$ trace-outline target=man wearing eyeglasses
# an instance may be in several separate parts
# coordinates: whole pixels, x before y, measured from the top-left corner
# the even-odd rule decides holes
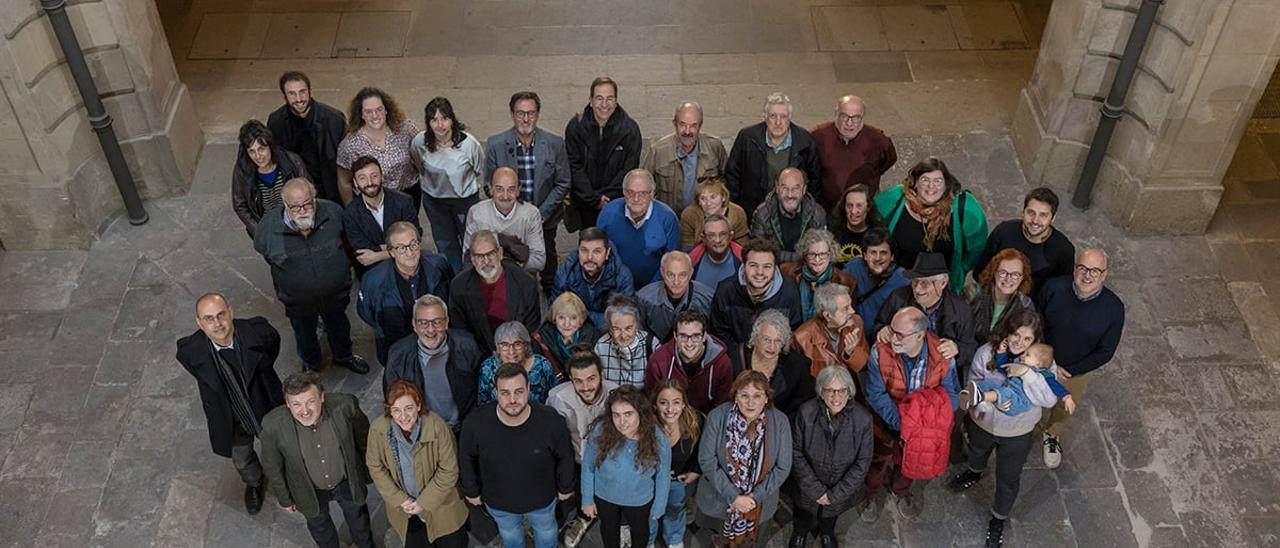
[[[928,322],[928,330],[940,338],[940,350],[945,358],[954,358],[962,375],[967,371],[967,367],[978,345],[975,336],[975,327],[971,308],[963,298],[948,289],[950,271],[943,256],[937,253],[920,253],[913,268],[903,274],[910,284],[893,291],[879,310],[876,323],[879,327],[876,335],[877,341],[888,343],[891,332],[889,324],[896,312],[903,307],[914,307],[924,312]]]
[[[563,204],[569,192],[571,180],[565,142],[563,138],[538,127],[541,103],[539,96],[531,91],[521,91],[512,95],[509,105],[513,127],[487,139],[485,158],[485,180],[492,181],[495,171],[501,167],[515,169],[519,180],[519,199],[536,207],[540,215],[546,260],[540,276],[544,291],[549,292],[554,280],[558,257],[555,244],[557,227],[564,213]]]
[[[985,249],[975,263],[973,271],[975,279],[986,267],[994,255],[1005,249],[1011,248],[1022,252],[1030,262],[1033,294],[1038,294],[1050,278],[1067,275],[1072,272],[1076,250],[1069,238],[1052,226],[1059,204],[1059,198],[1050,188],[1041,187],[1032,190],[1025,196],[1021,219],[1014,219],[1001,222],[990,232]]]
[[[1036,303],[1044,318],[1044,341],[1053,347],[1061,383],[1078,403],[1082,401],[1090,378],[1088,374],[1109,362],[1115,353],[1121,338],[1125,319],[1125,306],[1119,297],[1104,285],[1107,275],[1108,257],[1102,249],[1090,248],[1081,251],[1076,258],[1072,276],[1063,276],[1050,279],[1038,296]],[[1047,467],[1056,468],[1061,462],[1060,436],[1069,414],[1060,403],[1040,424],[1044,429],[1044,460]]]
[[[331,201],[316,198],[316,188],[307,179],[293,179],[285,183],[282,193],[282,207],[265,214],[254,237],[254,248],[269,264],[277,298],[284,306],[293,328],[297,352],[304,370],[319,370],[322,356],[317,333],[319,321],[323,319],[334,363],[345,367],[358,374],[368,373],[369,367],[363,358],[353,353],[349,320],[346,315],[346,309],[350,302],[351,266],[343,244],[342,207]]]
[[[398,222],[408,222],[419,230],[418,211],[411,197],[399,191],[384,189],[382,168],[373,156],[362,156],[351,162],[352,185],[358,199],[354,199],[345,206],[343,212],[343,228],[348,242],[354,250],[357,262],[356,269],[362,281],[369,268],[392,257],[387,245],[385,234],[389,227]]]
[[[631,272],[635,289],[639,289],[650,283],[660,279],[660,263],[664,253],[680,250],[679,222],[673,210],[665,204],[654,200],[655,186],[652,175],[646,170],[638,168],[627,173],[624,180],[624,200],[617,200],[604,206],[598,218],[598,226],[606,232],[613,248],[622,262]]]
[[[827,210],[839,203],[845,189],[854,182],[867,185],[869,199],[878,192],[881,177],[897,162],[896,149],[891,138],[878,128],[865,123],[866,105],[860,97],[851,95],[839,98],[835,111],[835,121],[821,124],[811,130],[822,168],[822,177],[818,193],[815,197]]]
[[[487,354],[481,352],[474,338],[465,330],[450,327],[449,306],[438,296],[426,293],[413,303],[413,329],[416,337],[406,337],[392,345],[384,371],[383,390],[396,380],[405,379],[422,388],[428,409],[437,414],[447,423],[456,436],[460,431],[462,422],[476,405],[478,375],[479,365]]]
[[[422,249],[419,228],[407,222],[401,221],[390,225],[386,234],[386,250],[393,260],[379,262],[362,278],[358,294],[357,311],[362,320],[374,330],[379,362],[386,366],[390,347],[398,341],[412,334],[413,304],[420,297],[429,293],[446,299],[453,274],[447,260],[442,256]]]
[[[661,380],[672,380],[685,388],[691,406],[705,414],[720,404],[729,401],[732,395],[733,367],[725,342],[707,332],[707,316],[698,310],[684,310],[676,317],[674,337],[658,348],[650,358],[645,373],[645,391],[650,392]]]
[[[528,252],[522,265],[529,271],[537,272],[542,270],[547,260],[547,254],[542,232],[543,225],[538,209],[528,202],[522,201],[518,174],[514,169],[503,167],[495,170],[489,184],[491,198],[478,202],[469,209],[462,245],[469,248],[472,239],[477,231],[487,229],[500,235],[504,239],[518,241]],[[517,262],[521,260],[507,257]]]
[[[536,330],[542,322],[537,281],[513,262],[504,262],[503,250],[495,232],[480,229],[473,237],[469,249],[469,256],[472,266],[457,275],[450,284],[449,300],[457,325],[474,335],[482,351],[488,354],[495,351],[494,333],[497,327],[508,321],[520,321],[531,331]]]
[[[595,226],[598,215],[609,201],[622,197],[624,174],[639,166],[642,145],[640,127],[618,103],[618,88],[616,82],[607,76],[595,78],[590,87],[589,104],[569,121],[565,131],[566,146],[571,173],[571,189],[578,220],[569,228]]]

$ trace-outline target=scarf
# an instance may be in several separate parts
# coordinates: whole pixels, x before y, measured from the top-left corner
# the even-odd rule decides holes
[[[820,275],[815,275],[811,274],[808,265],[801,266],[801,279],[800,288],[801,306],[803,317],[807,319],[814,317],[815,313],[813,302],[813,297],[816,287],[831,281],[833,274],[834,267],[829,265],[827,269]]]
[[[421,435],[422,417],[419,418],[407,438],[393,421],[388,432],[390,444],[397,467],[401,475],[401,487],[410,497],[416,500],[419,494],[419,490],[414,465],[413,453]]]
[[[913,185],[903,185],[907,208],[913,213],[920,218],[925,232],[924,242],[926,250],[932,251],[934,242],[939,238],[945,240],[950,239],[949,229],[952,204],[952,196],[945,196],[933,205],[926,206]]]
[[[757,419],[749,423],[735,406],[728,414],[726,422],[726,455],[728,462],[728,474],[733,485],[741,495],[750,495],[755,485],[763,481],[771,464],[768,460],[766,442],[767,419],[764,413]],[[756,507],[744,514],[737,511],[730,505],[721,531],[731,547],[754,541],[758,535],[763,501],[758,501]]]

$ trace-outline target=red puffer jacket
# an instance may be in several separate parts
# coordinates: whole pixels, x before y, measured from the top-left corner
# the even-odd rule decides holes
[[[898,405],[901,423],[901,438],[904,444],[901,473],[907,478],[924,480],[939,476],[947,469],[953,416],[950,397],[942,386],[936,386],[911,393]]]

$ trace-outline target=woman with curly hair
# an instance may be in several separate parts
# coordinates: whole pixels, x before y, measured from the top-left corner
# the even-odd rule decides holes
[[[625,385],[613,391],[606,400],[607,413],[598,419],[584,448],[581,464],[581,481],[582,513],[589,518],[600,517],[603,544],[607,548],[619,548],[621,527],[626,524],[630,530],[630,547],[646,546],[649,538],[649,523],[660,519],[665,512],[670,486],[668,476],[671,465],[671,446],[658,425],[656,417],[648,401],[639,388]]]
[[[387,93],[377,88],[367,87],[360,90],[350,102],[346,134],[338,146],[336,161],[338,165],[338,188],[344,205],[354,197],[353,193],[351,164],[358,158],[368,156],[375,158],[380,166],[384,188],[401,191],[413,197],[416,209],[421,199],[417,179],[413,174],[411,164],[410,145],[419,128],[411,121],[407,119],[394,99]]]
[[[701,475],[697,456],[702,420],[702,415],[689,404],[686,390],[678,383],[668,378],[655,383],[651,391],[651,397],[659,425],[671,446],[670,489],[665,510],[660,522],[664,542],[668,548],[682,548],[686,525],[686,498],[692,490],[692,485]],[[648,546],[654,546],[659,528],[655,526],[650,532]]]
[[[466,131],[467,126],[459,121],[450,100],[443,97],[435,97],[428,102],[424,109],[425,118],[428,128],[413,138],[411,148],[413,167],[419,175],[423,197],[423,208],[427,215],[438,252],[446,257],[457,273],[466,268],[462,260],[462,239],[465,232],[466,218],[471,206],[480,201],[479,193],[484,165],[483,150],[478,140]]]
[[[950,284],[952,291],[959,293],[963,287],[965,277],[985,248],[988,231],[986,217],[981,204],[971,192],[962,189],[961,184],[941,159],[929,158],[912,167],[901,185],[885,190],[875,196],[874,203],[880,224],[891,233],[896,251],[895,259],[903,268],[914,268],[918,253],[932,252],[942,254],[950,271]]]
[[[975,339],[980,342],[988,340],[998,324],[1018,311],[1025,309],[1035,310],[1031,296],[1032,280],[1030,261],[1023,253],[1015,249],[1007,248],[994,255],[977,277],[978,287],[967,299],[974,315]]]

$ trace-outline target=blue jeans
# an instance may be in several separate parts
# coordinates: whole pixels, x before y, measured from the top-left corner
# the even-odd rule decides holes
[[[346,315],[345,307],[335,307],[318,315],[308,315],[288,316],[294,332],[297,353],[303,364],[303,368],[309,370],[319,369],[322,358],[321,350],[317,332],[319,318],[323,319],[332,357],[335,362],[348,362],[352,360],[353,354],[350,322]]]
[[[1012,416],[1028,412],[1032,405],[1024,390],[1023,379],[1019,377],[1010,377],[1003,383],[992,380],[979,381],[978,386],[981,391],[995,391],[997,395],[996,409],[1001,413]],[[1006,403],[1010,404],[1007,410],[1002,407]]]
[[[544,507],[527,513],[521,514],[506,512],[492,507],[486,504],[486,508],[497,524],[504,548],[525,548],[524,521],[526,517],[532,530],[536,548],[555,548],[557,540],[558,525],[555,516],[556,500],[553,499],[551,503]]]
[[[455,273],[460,272],[467,266],[463,264],[462,239],[465,232],[466,220],[470,207],[479,202],[479,193],[466,198],[437,198],[424,194],[422,204],[430,225],[433,239],[437,247],[437,251],[446,258]]]
[[[672,478],[669,485],[669,494],[665,511],[660,521],[664,542],[667,546],[683,542],[686,529],[686,497],[689,491],[689,486],[682,481]],[[649,545],[654,545],[657,537],[659,522],[654,521],[650,523]]]

